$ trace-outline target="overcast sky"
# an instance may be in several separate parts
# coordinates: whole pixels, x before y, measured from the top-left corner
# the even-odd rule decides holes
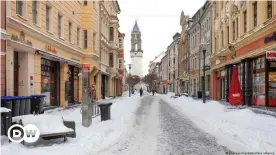
[[[166,50],[167,46],[172,42],[173,35],[177,32],[181,33],[180,21],[180,17],[182,9],[186,15],[191,16],[204,4],[205,0],[118,0],[121,9],[121,13],[119,14],[120,32],[125,33],[125,39],[124,43],[126,64],[131,63],[130,54],[130,50],[131,46],[130,42],[131,36],[130,38],[131,31],[135,23],[136,18],[141,32],[142,42],[142,50],[144,51],[143,60],[143,70],[144,76],[148,71],[149,61],[153,60],[155,56],[162,52]]]

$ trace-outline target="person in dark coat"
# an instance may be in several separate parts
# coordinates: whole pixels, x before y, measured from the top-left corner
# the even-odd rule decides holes
[[[155,90],[153,88],[152,91],[153,97],[155,93]]]
[[[140,89],[140,94],[141,98],[143,94],[143,89],[141,87]]]

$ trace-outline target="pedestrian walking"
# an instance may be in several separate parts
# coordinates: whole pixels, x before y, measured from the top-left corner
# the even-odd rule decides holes
[[[155,93],[155,90],[153,88],[152,91],[153,97]]]
[[[140,89],[140,97],[142,97],[143,93],[143,89],[141,87]]]

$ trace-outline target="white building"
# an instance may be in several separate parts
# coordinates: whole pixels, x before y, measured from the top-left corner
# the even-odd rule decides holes
[[[131,59],[131,74],[133,75],[137,75],[141,77],[143,76],[143,63],[142,65],[143,59],[143,52],[141,44],[142,42],[141,37],[141,33],[138,26],[137,21],[136,21],[132,31],[131,34],[131,49],[130,53]]]
[[[180,33],[176,33],[173,37],[173,42],[168,46],[167,51],[169,66],[168,65],[169,80],[169,84],[168,91],[170,92],[179,93],[180,91],[179,77],[178,72],[178,58],[179,42],[181,34]]]

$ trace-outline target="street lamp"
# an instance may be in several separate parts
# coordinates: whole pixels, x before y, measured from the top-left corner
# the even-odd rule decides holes
[[[203,56],[203,82],[202,80],[203,84],[202,88],[203,86],[202,90],[203,88],[202,93],[203,103],[206,103],[206,97],[205,82],[205,71],[208,70],[207,66],[205,66],[205,60],[206,50],[207,48],[205,47],[209,45],[209,43],[201,43],[202,50]],[[208,67],[210,67],[209,65]]]
[[[129,80],[130,80],[131,74],[130,70],[131,72],[131,64],[127,64],[129,65]],[[129,97],[131,97],[131,92],[130,85],[130,81],[129,82]]]

